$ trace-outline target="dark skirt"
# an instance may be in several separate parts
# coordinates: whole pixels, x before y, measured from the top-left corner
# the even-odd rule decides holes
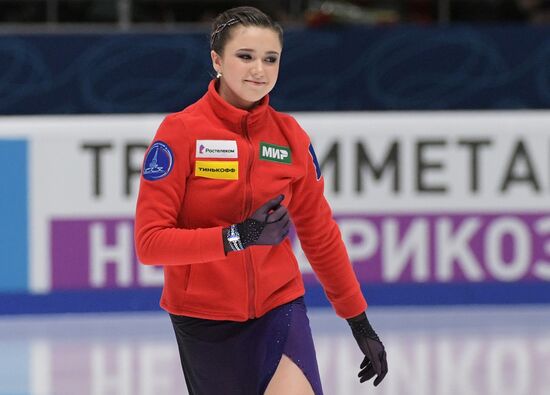
[[[313,388],[315,395],[322,395],[322,391],[315,351],[304,299],[301,297],[291,302],[280,306],[261,317],[242,322],[208,320],[183,316],[170,315],[177,339],[181,361],[187,386],[190,395],[209,395],[214,394],[237,395],[260,395],[264,393],[284,353],[301,369]]]

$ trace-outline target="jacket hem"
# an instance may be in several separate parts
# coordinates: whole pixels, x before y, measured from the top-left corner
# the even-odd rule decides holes
[[[160,307],[170,314],[212,320],[223,320],[243,322],[249,320],[248,313],[240,314],[232,314],[227,312],[221,312],[203,309],[199,310],[194,309],[187,306],[176,306],[168,303],[161,299]],[[258,318],[264,315],[273,309],[281,305],[289,302],[305,294],[303,289],[283,296],[271,302],[267,308],[260,311],[260,314],[254,318]]]

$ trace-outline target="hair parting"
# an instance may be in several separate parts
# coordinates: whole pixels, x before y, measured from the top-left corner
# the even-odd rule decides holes
[[[283,30],[281,26],[267,15],[255,7],[244,6],[232,8],[223,12],[216,17],[212,25],[212,31],[210,37],[210,48],[221,55],[228,39],[233,28],[239,25],[248,26],[253,26],[267,28],[271,29],[277,33],[282,46],[283,43]]]

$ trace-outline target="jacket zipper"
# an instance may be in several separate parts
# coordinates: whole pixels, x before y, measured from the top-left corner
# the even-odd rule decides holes
[[[251,175],[254,158],[254,149],[248,133],[248,127],[247,125],[248,115],[245,115],[242,119],[242,130],[249,146],[249,154],[248,167],[246,176],[245,213],[245,218],[247,218],[251,215],[252,197]],[[246,270],[247,274],[248,294],[248,313],[249,319],[255,318],[256,314],[255,309],[255,277],[252,259],[250,250],[246,248],[245,252]]]

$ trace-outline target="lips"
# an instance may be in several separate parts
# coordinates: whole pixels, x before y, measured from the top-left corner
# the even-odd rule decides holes
[[[266,84],[266,82],[260,81],[249,80],[245,80],[245,82],[247,82],[253,85],[257,86],[261,86]]]

